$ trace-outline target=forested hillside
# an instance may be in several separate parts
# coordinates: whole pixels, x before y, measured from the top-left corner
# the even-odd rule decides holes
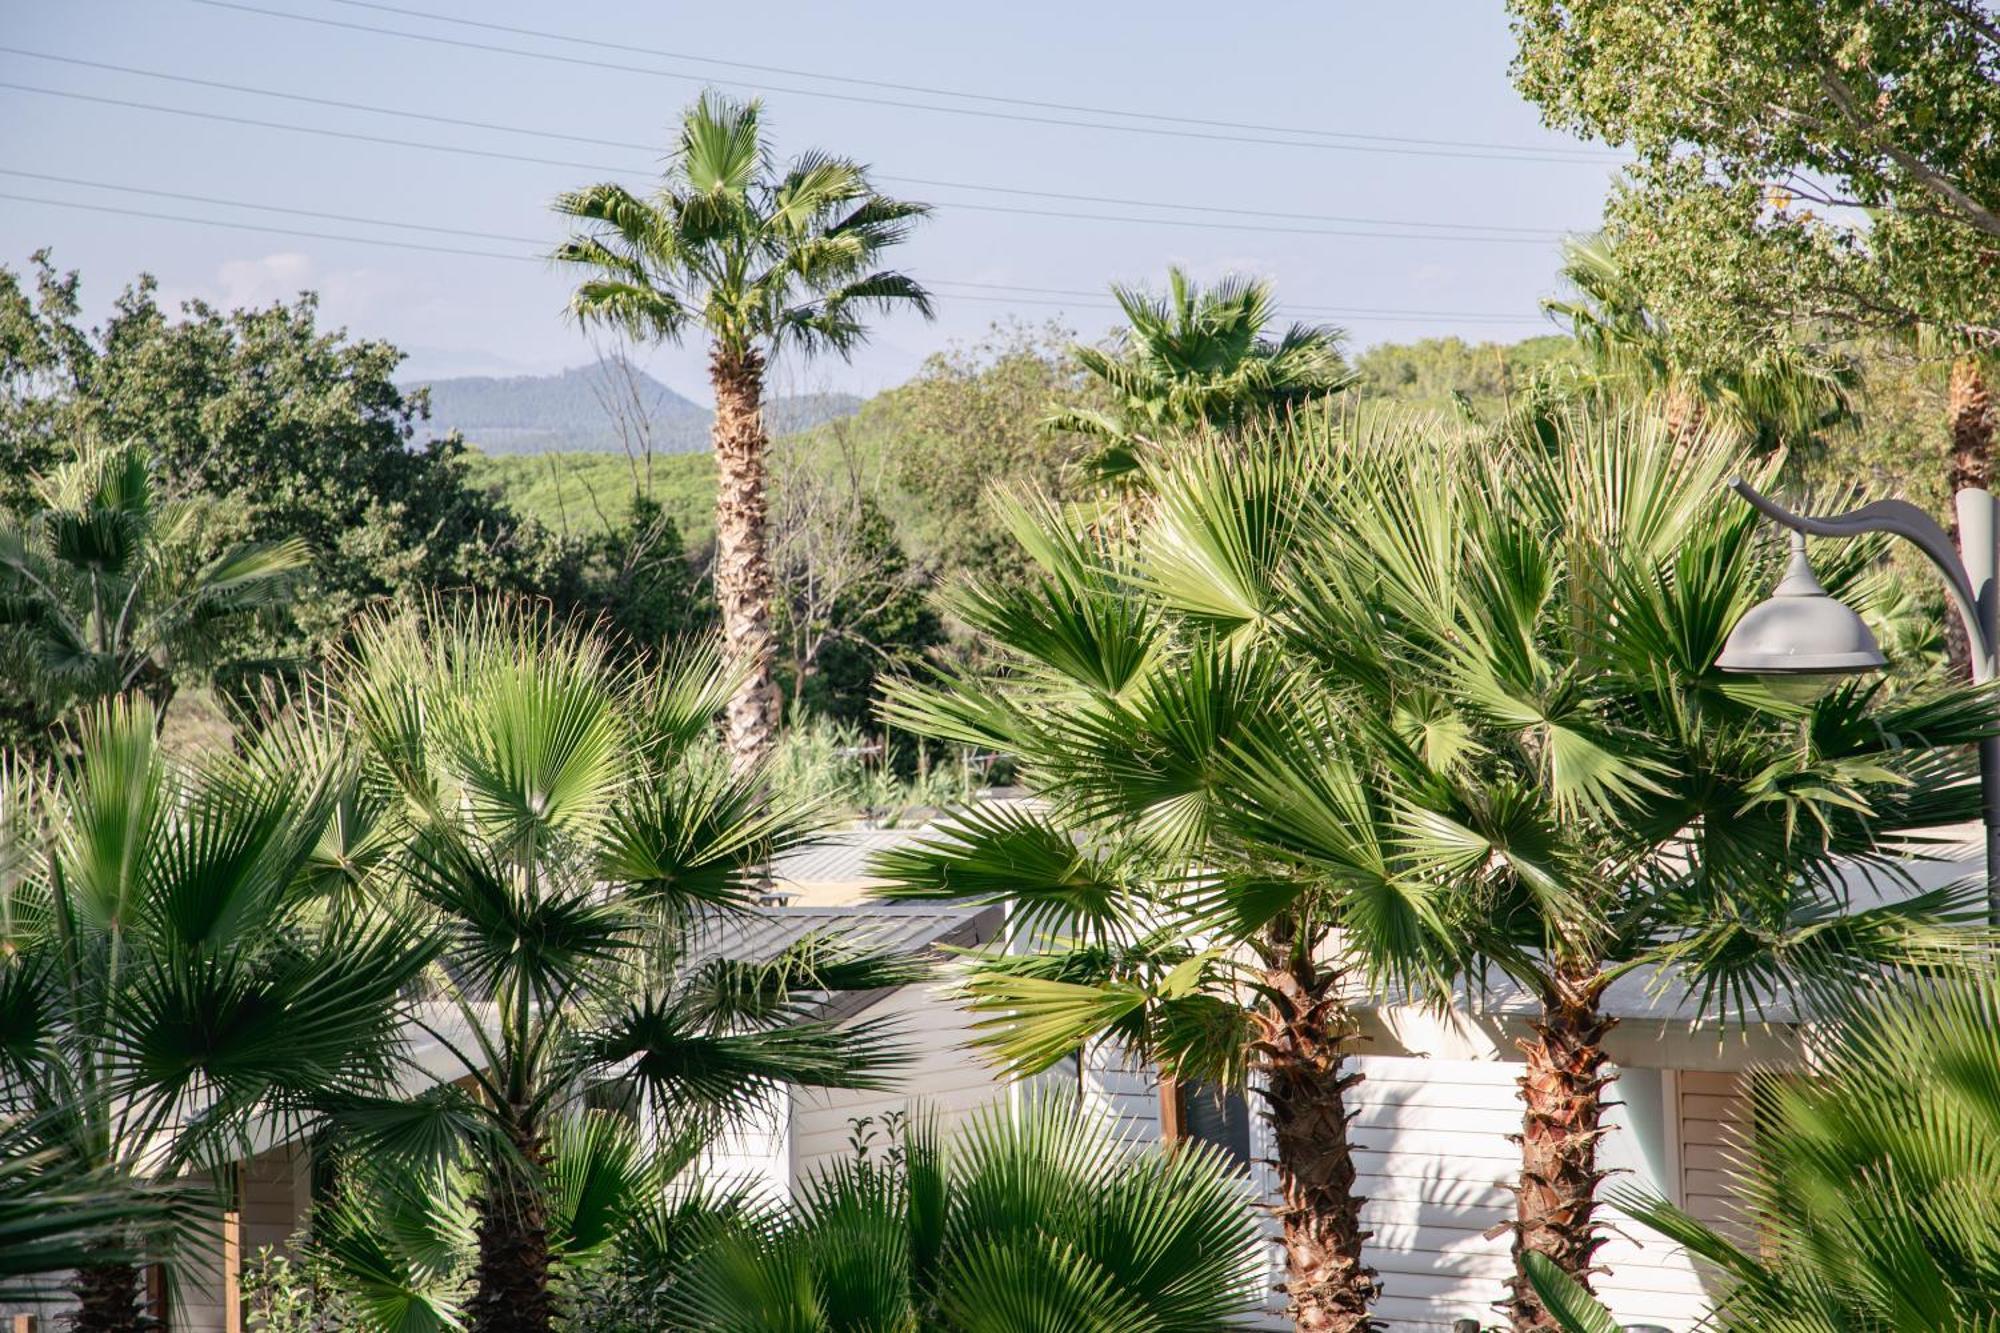
[[[615,453],[648,448],[657,453],[693,453],[707,449],[711,412],[626,361],[609,359],[552,375],[451,378],[403,385],[406,392],[424,388],[429,393],[432,429],[439,434],[457,431],[484,453],[494,455],[558,452]],[[846,394],[807,394],[775,398],[766,408],[774,432],[787,434],[854,411],[862,400]]]

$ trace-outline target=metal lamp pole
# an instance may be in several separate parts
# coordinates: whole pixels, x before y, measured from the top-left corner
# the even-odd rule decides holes
[[[1730,486],[1761,513],[1797,533],[1793,569],[1774,597],[1747,613],[1732,632],[1716,665],[1722,670],[1762,675],[1804,677],[1878,668],[1885,662],[1858,616],[1826,595],[1803,560],[1803,535],[1837,538],[1884,532],[1907,539],[1922,551],[1941,577],[1967,636],[1974,683],[1991,681],[2000,667],[2000,589],[1996,589],[1996,573],[2000,571],[2000,504],[1987,490],[1968,487],[1954,496],[1960,540],[1958,549],[1937,521],[1912,504],[1898,500],[1877,501],[1840,515],[1801,515],[1787,509],[1738,478]],[[1989,916],[2000,927],[2000,735],[1981,741],[1980,755]],[[1852,636],[1858,627],[1862,643]]]

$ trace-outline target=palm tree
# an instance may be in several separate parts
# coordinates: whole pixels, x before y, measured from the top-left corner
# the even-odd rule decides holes
[[[554,207],[587,229],[555,250],[555,260],[591,272],[572,296],[571,312],[582,323],[608,325],[637,340],[678,342],[692,325],[707,332],[715,407],[712,441],[718,467],[716,584],[729,659],[743,683],[729,706],[729,742],[739,768],[766,757],[779,724],[780,704],[774,676],[775,643],[768,619],[772,584],[766,536],[767,436],[760,409],[768,359],[780,351],[851,353],[867,336],[864,313],[910,307],[930,317],[930,294],[909,276],[875,266],[930,208],[876,193],[864,167],[848,159],[810,151],[778,171],[763,128],[760,102],[737,103],[711,91],[687,111],[662,183],[648,199],[609,182],[562,194]]]
[[[1853,417],[1854,368],[1791,339],[1774,339],[1755,348],[1741,349],[1721,361],[1694,352],[1646,306],[1644,296],[1602,236],[1567,239],[1563,248],[1562,276],[1578,292],[1575,300],[1544,300],[1544,311],[1567,324],[1591,362],[1600,384],[1643,398],[1657,397],[1671,430],[1684,437],[1708,421],[1741,435],[1761,457],[1789,449],[1800,455],[1828,428]]]
[[[683,1176],[704,1145],[691,1134],[654,1149],[631,1116],[609,1109],[566,1112],[550,1124],[547,1211],[550,1253],[561,1271],[571,1325],[596,1329],[657,1306],[656,1273],[688,1264],[699,1244],[749,1215],[749,1195],[709,1189]],[[337,1154],[334,1188],[316,1207],[301,1241],[303,1263],[315,1279],[313,1316],[357,1333],[437,1333],[463,1327],[468,1280],[477,1260],[477,1215],[472,1191],[479,1176],[465,1157],[410,1171],[403,1163]],[[589,1308],[600,1291],[603,1310]]]
[[[1597,1149],[1607,1083],[1605,990],[1633,973],[1672,978],[1713,1021],[1751,1021],[1765,1000],[1867,983],[1885,967],[1932,965],[1981,945],[1969,892],[1937,891],[1866,909],[1851,906],[1843,876],[1865,872],[1905,885],[1902,843],[1972,812],[1967,747],[1985,731],[1979,693],[1963,687],[1891,695],[1879,681],[1855,681],[1805,705],[1716,672],[1713,663],[1734,620],[1770,586],[1775,552],[1721,484],[1747,461],[1740,447],[1708,432],[1683,435],[1655,416],[1562,422],[1553,450],[1545,442],[1377,448],[1334,488],[1304,540],[1294,630],[1332,649],[1327,659],[1377,715],[1398,719],[1435,750],[1422,771],[1394,773],[1404,853],[1425,876],[1453,887],[1475,977],[1489,965],[1513,977],[1538,1003],[1519,1087],[1524,1106],[1510,1316],[1517,1330],[1551,1327],[1525,1268],[1539,1254],[1581,1282],[1599,1245]]]
[[[456,1065],[452,1087],[418,1101],[356,1103],[346,1115],[351,1143],[376,1156],[426,1151],[432,1162],[465,1162],[477,1241],[466,1312],[478,1333],[546,1333],[554,1320],[551,1135],[594,1086],[630,1087],[653,1122],[675,1139],[759,1108],[783,1086],[880,1088],[899,1055],[879,1023],[838,1026],[812,1016],[806,993],[903,984],[921,973],[914,963],[809,939],[773,961],[689,960],[689,944],[713,914],[753,907],[759,866],[813,832],[809,813],[769,797],[761,768],[729,774],[707,737],[735,682],[714,650],[688,653],[650,671],[620,666],[604,640],[526,605],[504,603],[363,624],[332,682],[367,758],[359,789],[377,796],[351,809],[332,863],[371,865],[364,882],[405,902],[412,933],[441,942],[436,996],[417,1020]]]
[[[1915,1330],[1974,1333],[2000,1322],[2000,1203],[1991,1186],[1991,1163],[2000,1144],[2000,987],[1990,975],[1944,978],[1837,1012],[1810,1077],[1769,1069],[1754,1076],[1751,1094],[1756,1132],[1741,1144],[1735,1169],[1743,1226],[1758,1237],[1750,1249],[1659,1198],[1620,1196],[1635,1216],[1716,1269],[1725,1283],[1710,1324],[1729,1333],[1773,1333],[1777,1330]],[[1571,1307],[1564,1329],[1588,1333],[1613,1326],[1565,1276],[1544,1268],[1538,1284]]]
[[[1191,443],[1148,471],[1154,499],[1133,542],[1077,530],[1055,506],[1016,505],[1013,525],[1041,566],[1038,580],[967,587],[953,610],[992,640],[1003,661],[998,680],[956,675],[891,691],[890,716],[901,726],[1018,757],[1046,812],[967,811],[922,844],[880,856],[873,867],[891,897],[971,897],[1010,904],[1011,952],[981,960],[967,983],[992,1044],[1017,1074],[1033,1073],[1107,1038],[1181,1082],[1255,1087],[1272,1129],[1290,1299],[1297,1328],[1311,1332],[1369,1330],[1380,1283],[1367,1262],[1356,1161],[1349,1137],[1358,1027],[1349,1003],[1358,990],[1440,988],[1447,939],[1433,887],[1397,870],[1395,811],[1382,799],[1386,768],[1413,763],[1401,738],[1333,690],[1315,648],[1284,635],[1293,597],[1282,575],[1298,557],[1307,499],[1328,479],[1304,450],[1263,448]]]
[[[851,1329],[994,1333],[1022,1330],[1144,1329],[1175,1333],[1221,1328],[1257,1307],[1263,1242],[1241,1182],[1216,1152],[1200,1149],[1123,1151],[1075,1113],[1036,1103],[1019,1115],[983,1114],[954,1143],[941,1142],[932,1124],[905,1130],[887,1158],[864,1157],[823,1170],[804,1186],[797,1203],[732,1230],[694,1255],[675,1285],[683,1326],[723,1333],[755,1333],[780,1328],[806,1333]]]
[[[1092,537],[1058,510],[1021,508],[1015,525],[1046,574],[1023,591],[973,587],[955,609],[1003,650],[998,679],[961,674],[891,692],[891,716],[910,728],[1019,756],[1049,814],[968,814],[929,843],[878,863],[896,895],[982,896],[1012,902],[1030,953],[985,964],[968,983],[997,1047],[1021,1068],[1040,1067],[1104,1033],[1192,1079],[1254,1075],[1273,1126],[1292,1302],[1301,1329],[1364,1329],[1373,1295],[1347,1126],[1354,997],[1424,998],[1456,972],[1504,968],[1543,1006],[1527,1054],[1517,1253],[1543,1253],[1580,1275],[1597,1247],[1595,1153],[1606,1078],[1604,988],[1645,969],[1673,968],[1709,1014],[1738,1018],[1783,986],[1831,983],[1962,949],[1978,904],[1960,892],[1850,913],[1836,866],[1844,859],[1896,876],[1897,838],[1971,813],[1965,746],[1987,725],[1971,693],[1897,694],[1853,684],[1806,709],[1713,672],[1724,633],[1776,573],[1749,515],[1724,504],[1720,484],[1743,455],[1709,434],[1680,440],[1654,418],[1564,419],[1550,441],[1441,433],[1432,423],[1297,421],[1277,440],[1195,447],[1151,473],[1156,502],[1135,536]],[[1519,1328],[1545,1326],[1523,1278],[1512,1306]]]
[[[1109,396],[1111,409],[1068,408],[1049,417],[1049,428],[1087,436],[1097,448],[1085,465],[1095,480],[1129,482],[1142,479],[1141,463],[1176,436],[1204,429],[1228,433],[1339,393],[1354,381],[1339,352],[1345,335],[1333,327],[1294,324],[1274,338],[1267,332],[1276,317],[1275,293],[1269,281],[1230,277],[1205,290],[1174,266],[1164,298],[1117,283],[1110,289],[1129,321],[1114,350],[1078,345],[1072,353]]]
[[[368,1095],[387,1081],[398,1053],[400,994],[420,973],[430,952],[391,920],[325,892],[309,871],[334,807],[325,784],[256,752],[185,769],[161,753],[151,703],[132,699],[105,703],[87,714],[75,753],[46,778],[9,777],[0,795],[0,1114],[35,1117],[40,1139],[73,1169],[126,1185],[213,1168],[242,1152],[251,1120],[303,1130],[326,1098]],[[89,1333],[123,1333],[143,1326],[133,1250],[151,1236],[113,1233],[75,1269],[76,1327]]]
[[[135,1263],[146,1246],[133,1240],[168,1229],[173,1219],[175,1198],[168,1191],[138,1187],[114,1171],[77,1159],[63,1142],[57,1116],[39,1119],[18,1116],[0,1122],[0,1304],[46,1299],[68,1274],[84,1264],[112,1259]]]
[[[0,527],[0,639],[23,666],[26,683],[51,715],[74,701],[143,692],[162,714],[188,671],[212,665],[233,624],[259,609],[284,602],[308,559],[300,542],[232,544],[217,553],[214,503],[164,496],[148,452],[140,446],[90,446],[37,484],[40,507],[13,527]]]

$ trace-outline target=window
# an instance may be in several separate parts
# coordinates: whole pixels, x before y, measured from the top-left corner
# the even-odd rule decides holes
[[[1176,1113],[1167,1118],[1171,1137],[1213,1145],[1238,1169],[1247,1173],[1251,1165],[1251,1110],[1245,1093],[1213,1085],[1162,1080],[1163,1095],[1177,1099]]]

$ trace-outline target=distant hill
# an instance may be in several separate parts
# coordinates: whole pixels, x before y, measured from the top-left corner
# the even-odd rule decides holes
[[[549,375],[445,378],[405,385],[404,389],[428,388],[431,405],[430,431],[439,435],[455,429],[487,454],[618,453],[627,448],[613,411],[642,411],[649,424],[655,453],[692,453],[706,450],[712,412],[635,368],[628,372],[604,361]],[[862,400],[849,394],[814,394],[774,399],[766,405],[767,427],[773,435],[790,434],[856,412]]]

